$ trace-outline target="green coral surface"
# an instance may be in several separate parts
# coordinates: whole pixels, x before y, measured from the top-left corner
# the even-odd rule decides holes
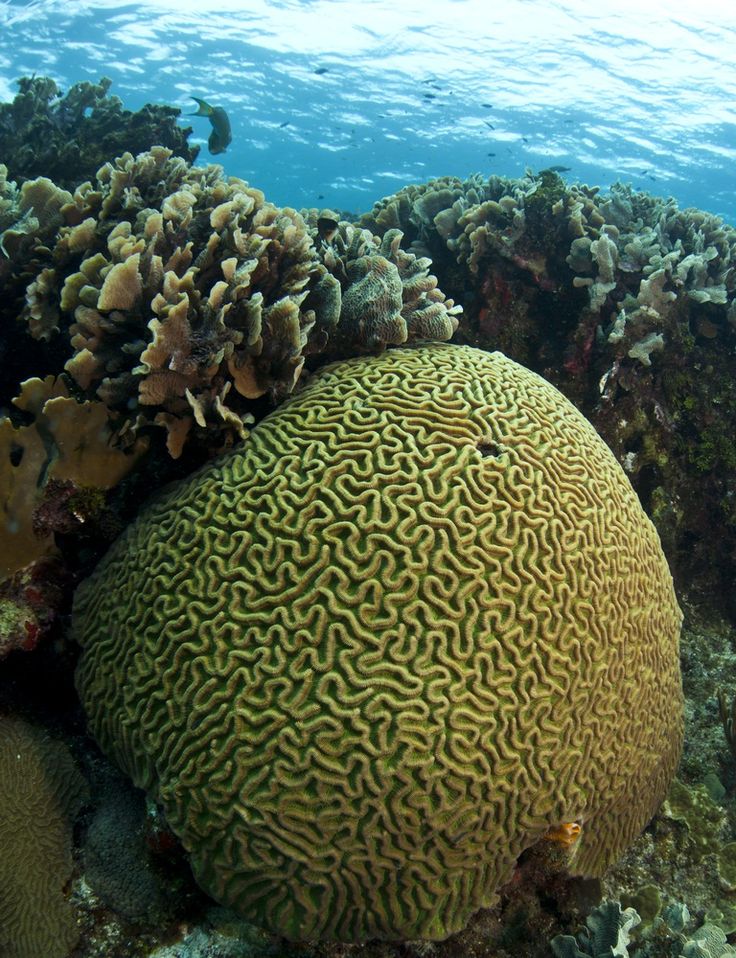
[[[328,366],[256,428],[246,444],[163,494],[129,527],[76,597],[73,631],[83,648],[76,681],[94,736],[135,782],[156,797],[189,854],[196,877],[206,892],[256,923],[295,939],[442,938],[463,927],[473,912],[492,903],[522,851],[565,822],[583,823],[568,865],[573,873],[600,874],[639,833],[663,799],[681,750],[682,704],[678,656],[680,614],[656,533],[619,466],[585,419],[549,384],[506,358],[465,347],[436,344]]]

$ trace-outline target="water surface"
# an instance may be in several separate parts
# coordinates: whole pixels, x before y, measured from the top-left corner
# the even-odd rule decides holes
[[[579,0],[401,0],[150,0],[144,4],[101,0],[16,2],[0,0],[0,100],[14,97],[17,76],[50,74],[64,89],[76,81],[112,77],[112,90],[133,110],[148,102],[166,102],[193,111],[192,93],[226,107],[232,120],[233,145],[213,160],[259,187],[278,205],[327,205],[358,212],[405,184],[447,174],[463,177],[475,172],[513,176],[555,165],[571,168],[565,177],[605,187],[617,179],[722,215],[736,224],[736,8],[725,2],[704,4],[619,1],[599,5]],[[208,121],[190,120],[207,162]]]

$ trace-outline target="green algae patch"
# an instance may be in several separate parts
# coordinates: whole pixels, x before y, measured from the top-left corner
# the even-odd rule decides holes
[[[722,847],[718,853],[717,858],[717,863],[719,878],[722,886],[728,891],[736,891],[736,842],[731,842]]]
[[[697,861],[707,855],[718,853],[721,848],[721,835],[725,819],[725,812],[713,801],[704,785],[687,786],[676,778],[672,784],[663,809],[665,815],[674,820],[683,822],[688,832],[688,838],[693,856]]]

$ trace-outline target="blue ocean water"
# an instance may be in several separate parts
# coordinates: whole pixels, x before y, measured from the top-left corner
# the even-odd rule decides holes
[[[50,75],[63,89],[78,81],[111,77],[112,89],[131,110],[153,101],[195,110],[191,93],[228,109],[234,138],[227,152],[212,160],[258,187],[277,205],[328,206],[359,213],[404,185],[442,175],[497,174],[515,176],[554,165],[568,167],[565,177],[604,188],[617,180],[720,214],[736,224],[736,6],[723,0],[698,6],[678,0],[616,0],[598,5],[587,0],[211,0],[150,0],[142,4],[109,0],[0,0],[0,101],[13,98],[19,75]],[[190,119],[206,163],[209,122]]]

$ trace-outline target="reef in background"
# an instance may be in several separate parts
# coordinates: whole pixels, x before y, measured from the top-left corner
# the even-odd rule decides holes
[[[137,112],[125,110],[120,97],[107,94],[113,82],[105,76],[97,83],[86,81],[75,84],[64,94],[52,78],[22,77],[18,82],[19,92],[11,103],[0,103],[0,157],[7,168],[9,177],[19,184],[39,176],[51,177],[59,187],[70,189],[87,179],[92,180],[101,165],[126,151],[139,153],[155,145],[165,146],[189,162],[196,161],[199,149],[187,143],[193,128],[177,126],[176,119],[182,114],[178,108],[160,104],[147,104]]]
[[[67,463],[42,461],[48,477],[98,489],[113,488],[145,450],[150,464],[153,424],[165,430],[170,454],[211,452],[243,437],[251,419],[288,394],[303,373],[326,360],[423,338],[451,337],[460,315],[452,300],[464,305],[454,340],[499,350],[546,377],[574,402],[608,442],[656,524],[680,591],[720,600],[732,617],[736,574],[736,230],[700,210],[679,210],[675,202],[615,185],[607,195],[595,188],[566,183],[553,170],[514,178],[444,178],[408,187],[378,203],[355,224],[328,210],[281,210],[266,201],[264,195],[213,166],[197,170],[187,134],[173,122],[178,110],[147,107],[135,115],[107,94],[109,82],[78,84],[63,97],[48,77],[20,80],[21,92],[11,104],[0,105],[0,402],[11,417],[0,421],[0,441],[25,451],[25,469],[52,444]],[[78,469],[59,450],[59,433],[79,428],[109,459],[104,466]],[[137,159],[127,151],[112,161],[119,145],[174,137],[173,154],[158,148]],[[8,489],[28,498],[28,485],[6,457],[0,465]],[[53,156],[35,155],[33,170],[14,157],[30,156],[54,134]],[[8,507],[26,531],[32,526],[28,503]],[[54,533],[51,504],[36,529],[47,538]],[[50,178],[62,156],[75,154],[60,181]],[[2,130],[19,131],[11,151]]]
[[[474,176],[464,181],[449,177],[406,188],[376,204],[359,222],[377,233],[401,228],[411,251],[432,257],[433,269],[445,291],[464,305],[463,320],[456,339],[491,349],[498,349],[549,379],[584,412],[617,456],[658,529],[680,591],[723,602],[730,616],[736,615],[732,585],[736,571],[736,339],[736,231],[715,216],[615,184],[608,194],[584,185],[568,184],[551,170],[516,179]]]

